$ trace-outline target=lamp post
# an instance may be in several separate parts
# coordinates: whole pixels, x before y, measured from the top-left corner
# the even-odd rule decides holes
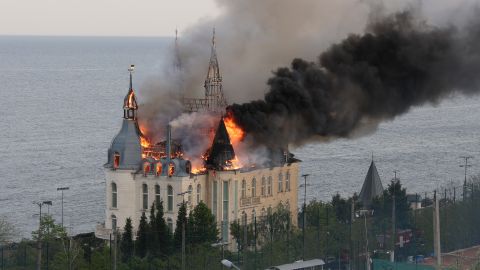
[[[305,235],[306,217],[306,186],[307,177],[310,175],[308,174],[303,174],[302,177],[304,177],[304,195],[303,214],[303,222],[302,227],[303,241],[303,245],[302,258],[305,262]]]
[[[239,270],[240,270],[240,268],[234,264],[232,264],[234,263],[226,259],[222,259],[221,262],[222,265],[228,268],[233,268]]]
[[[39,226],[37,243],[37,247],[38,251],[37,256],[37,270],[41,270],[41,266],[42,244],[41,240],[42,234],[42,228],[41,224],[42,220],[42,207],[43,205],[47,205],[51,206],[52,205],[52,201],[44,201],[40,202],[35,202],[33,203],[39,206]]]
[[[56,189],[58,190],[56,191],[61,191],[62,196],[61,199],[61,224],[63,228],[64,225],[64,206],[63,208],[64,202],[64,196],[63,191],[65,190],[69,190],[69,187],[60,187]]]

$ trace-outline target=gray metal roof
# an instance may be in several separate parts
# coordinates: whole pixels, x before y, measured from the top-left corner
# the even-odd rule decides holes
[[[361,191],[359,195],[359,201],[362,202],[364,208],[368,208],[371,204],[372,200],[376,197],[382,195],[384,189],[383,188],[380,177],[376,168],[374,161],[372,160],[368,171],[363,184]]]
[[[276,266],[274,266],[267,269],[274,270],[288,270],[303,269],[311,267],[312,267],[313,270],[313,267],[325,265],[324,261],[320,259],[311,259],[313,260],[303,261],[298,261],[293,263]]]
[[[111,145],[108,151],[108,163],[105,165],[108,167],[113,167],[113,157],[116,152],[120,154],[120,161],[118,169],[139,169],[141,164],[142,158],[142,148],[140,142],[139,130],[137,124],[135,120],[124,119],[122,124],[122,128],[112,141]]]

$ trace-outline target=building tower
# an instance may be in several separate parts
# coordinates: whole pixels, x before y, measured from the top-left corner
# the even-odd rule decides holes
[[[361,191],[359,195],[359,200],[362,204],[364,209],[368,209],[371,204],[373,199],[377,197],[382,195],[384,190],[382,185],[381,180],[374,162],[373,157],[368,171],[363,184]]]
[[[132,83],[132,74],[134,69],[134,65],[131,65],[129,69],[130,75],[130,83],[128,92],[124,99],[123,112],[123,120],[121,129],[112,141],[111,145],[108,151],[108,163],[104,166],[114,169],[136,169],[140,166],[142,153],[142,148],[140,142],[140,134],[137,122],[137,112],[138,108]]]
[[[222,78],[220,74],[220,71],[217,57],[216,48],[215,33],[215,29],[213,29],[212,43],[211,50],[211,55],[208,70],[207,76],[204,84],[205,90],[206,106],[208,111],[219,112],[224,112],[225,108],[227,105],[226,99],[225,99],[222,87]]]

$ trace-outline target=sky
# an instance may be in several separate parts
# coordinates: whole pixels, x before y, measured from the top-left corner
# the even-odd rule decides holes
[[[220,12],[213,0],[78,0],[0,0],[0,35],[49,35],[60,36],[64,35],[83,36],[173,36],[175,28],[184,29],[204,18],[215,16]]]

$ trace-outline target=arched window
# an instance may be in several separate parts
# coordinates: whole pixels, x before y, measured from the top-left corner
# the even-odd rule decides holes
[[[253,178],[252,181],[251,195],[252,197],[256,197],[256,178]]]
[[[170,177],[175,174],[175,164],[172,162],[171,162],[168,167],[168,176]]]
[[[168,200],[167,207],[168,211],[173,211],[173,189],[171,185],[168,185],[167,192],[168,196]]]
[[[112,230],[116,230],[117,228],[117,219],[115,215],[112,215],[111,218],[112,226]]]
[[[261,184],[261,196],[265,196],[266,194],[266,178],[264,177],[262,177]]]
[[[243,210],[242,215],[242,219],[241,224],[243,225],[247,225],[247,215]]]
[[[160,203],[161,199],[160,190],[161,192],[160,187],[157,183],[155,186],[155,203],[158,204]]]
[[[199,204],[201,200],[201,186],[199,183],[197,186],[197,204]]]
[[[113,168],[116,169],[119,167],[120,161],[120,154],[117,152],[115,152],[113,158]]]
[[[264,220],[266,219],[266,215],[267,215],[265,208],[263,207],[261,211],[261,219]]]
[[[283,192],[283,174],[281,173],[279,173],[278,180],[278,190],[279,194],[281,192]]]
[[[167,221],[167,225],[170,232],[171,233],[173,233],[173,220],[170,218],[168,218]]]
[[[158,162],[156,166],[156,176],[160,176],[162,172],[162,163]]]
[[[186,173],[189,174],[191,173],[191,163],[189,162],[187,162],[185,166]]]
[[[148,188],[147,184],[143,184],[142,186],[143,198],[143,209],[148,209]]]
[[[112,181],[111,186],[111,193],[112,197],[111,206],[113,208],[117,208],[117,187],[116,183],[113,183]]]
[[[291,212],[290,205],[290,203],[288,199],[285,204],[285,207],[288,212]]]
[[[287,171],[285,181],[285,189],[286,191],[290,191],[290,173],[291,172]]]
[[[190,205],[191,207],[192,203],[192,197],[193,189],[192,185],[189,185],[188,190],[188,202]]]
[[[267,190],[267,195],[270,196],[272,195],[272,177],[270,176],[268,177]]]
[[[254,208],[252,211],[251,221],[252,223],[256,221],[256,212]]]
[[[246,180],[244,179],[242,180],[241,193],[241,198],[245,198],[246,196]]]
[[[144,172],[144,176],[145,176],[149,173],[151,168],[151,164],[148,162],[144,162],[144,167],[143,165]]]

